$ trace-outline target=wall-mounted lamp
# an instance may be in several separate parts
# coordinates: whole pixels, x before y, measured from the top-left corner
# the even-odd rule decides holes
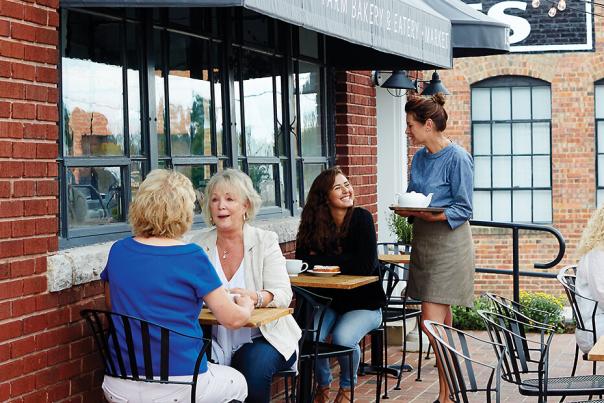
[[[417,79],[413,80],[409,79],[406,71],[402,70],[394,70],[390,77],[381,82],[383,71],[373,71],[373,81],[375,85],[387,89],[392,96],[399,97],[406,96],[408,89],[417,92],[419,83],[428,83],[427,87],[422,91],[421,95],[433,95],[440,92],[446,95],[451,94],[443,84],[438,74],[435,70],[430,81]]]

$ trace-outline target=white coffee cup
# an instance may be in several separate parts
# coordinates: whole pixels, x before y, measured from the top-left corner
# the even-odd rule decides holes
[[[287,259],[286,261],[286,265],[287,271],[290,276],[295,276],[303,272],[308,269],[308,263],[301,261],[303,260],[295,259]]]

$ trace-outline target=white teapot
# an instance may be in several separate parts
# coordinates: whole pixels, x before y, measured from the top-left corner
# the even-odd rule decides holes
[[[424,208],[429,206],[433,195],[433,192],[426,196],[426,195],[412,191],[413,192],[405,193],[401,194],[397,193],[396,196],[397,203],[399,207]]]

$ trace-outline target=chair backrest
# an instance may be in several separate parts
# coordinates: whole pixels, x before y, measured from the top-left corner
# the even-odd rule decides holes
[[[527,306],[504,297],[492,293],[486,292],[483,295],[487,297],[491,304],[495,309],[498,312],[503,316],[523,318],[528,321],[533,321],[546,326],[556,325],[557,313],[550,312]]]
[[[525,374],[537,375],[538,379],[540,395],[545,397],[547,390],[548,356],[550,343],[556,328],[533,321],[525,316],[509,317],[496,312],[479,310],[478,314],[484,319],[491,342],[505,345],[506,351],[502,361],[502,378],[506,381],[521,385]],[[538,332],[538,336],[525,337],[527,327],[531,327],[532,330]]]
[[[381,242],[377,244],[378,250],[378,254],[394,254],[409,253],[411,246],[407,244],[396,242]]]
[[[596,333],[596,315],[598,307],[598,301],[589,298],[577,293],[575,284],[576,280],[576,266],[566,266],[560,270],[557,276],[558,281],[560,282],[564,289],[568,299],[576,325],[577,329],[592,333],[593,343],[595,344],[597,338]],[[590,318],[582,312],[579,307],[581,305],[592,307],[594,308],[590,312]]]
[[[451,399],[456,402],[469,402],[469,393],[485,392],[486,402],[491,402],[493,393],[495,397],[495,402],[500,403],[500,387],[501,371],[506,347],[502,344],[485,340],[443,324],[426,320],[424,322],[426,330],[434,337],[438,357],[443,366],[444,373],[451,393]],[[472,344],[472,348],[476,348],[477,351],[490,346],[496,352],[493,362],[485,362],[477,360],[473,356],[468,341]],[[477,374],[484,379],[485,370],[488,376],[484,385],[478,385]]]
[[[407,270],[395,264],[380,264],[380,274],[386,297],[386,302],[387,306],[390,303],[393,293],[400,281],[400,276],[399,278],[398,272],[400,269]]]
[[[211,341],[179,333],[159,325],[131,316],[103,310],[85,309],[79,313],[87,322],[91,330],[103,362],[106,375],[129,380],[162,383],[186,384],[192,386],[192,401],[194,401],[198,373],[202,360],[208,349]],[[203,343],[198,354],[195,365],[191,370],[193,377],[191,382],[169,380],[170,362],[170,340],[176,336],[195,339]],[[159,335],[159,341],[160,351],[159,360],[152,355],[151,346],[154,341],[152,335]],[[135,352],[136,346],[142,346],[143,360],[141,364]],[[143,369],[141,374],[139,368]]]
[[[298,286],[291,286],[295,296],[294,317],[302,331],[301,343],[307,342],[318,343],[320,334],[319,334],[327,307],[331,304],[332,299],[330,298],[318,295]]]

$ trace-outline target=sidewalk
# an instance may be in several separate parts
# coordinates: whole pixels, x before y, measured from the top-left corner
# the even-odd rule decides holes
[[[391,401],[413,403],[432,403],[438,396],[438,378],[433,352],[428,360],[422,360],[422,382],[414,381],[417,375],[415,370],[403,374],[403,379],[401,383],[401,390],[393,390],[396,383],[396,378],[389,378],[388,382],[389,390],[389,399],[381,399],[386,403]],[[550,358],[550,375],[555,376],[569,376],[571,371],[575,345],[574,334],[562,334],[554,336]],[[375,375],[366,375],[358,379],[359,383],[355,390],[355,402],[362,403],[375,402]],[[536,398],[523,396],[519,394],[516,386],[502,381],[502,402],[537,402]],[[389,363],[400,363],[401,355],[400,348],[394,347],[389,347]],[[583,361],[580,356],[577,374],[591,374],[591,362]],[[483,348],[475,358],[489,362],[493,356],[493,352]],[[417,364],[417,353],[413,352],[407,355],[409,363],[415,368]],[[485,402],[485,397],[483,393],[472,400],[472,402]],[[567,399],[564,401],[574,401],[587,400],[587,396]],[[479,337],[488,339],[488,335],[484,332],[472,332]],[[332,386],[332,400],[337,390],[337,380]],[[481,376],[488,376],[484,373],[478,375],[478,382],[482,382]],[[551,402],[558,402],[559,398],[554,398]],[[284,399],[275,399],[274,402],[280,402]],[[471,350],[476,354],[476,349]]]

